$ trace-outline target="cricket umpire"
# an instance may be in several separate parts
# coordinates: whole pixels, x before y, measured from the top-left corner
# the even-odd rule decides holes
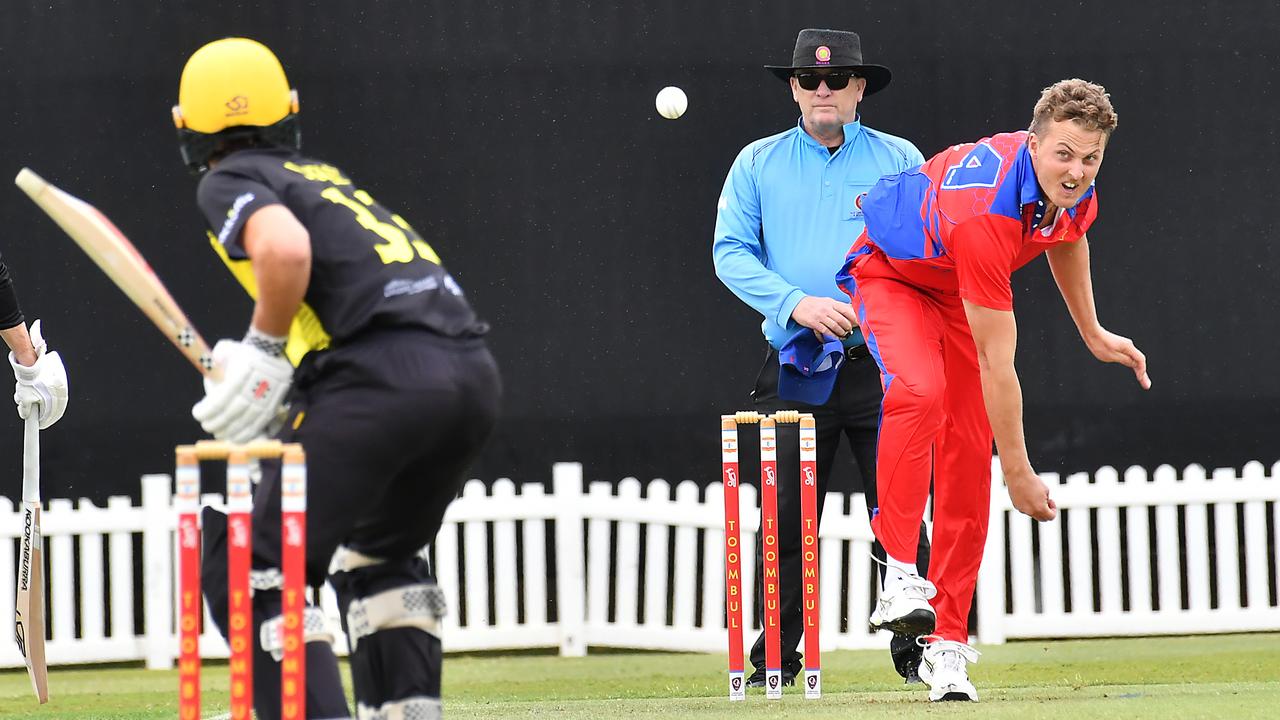
[[[864,229],[861,199],[882,175],[904,171],[924,161],[920,151],[908,141],[863,125],[857,107],[863,99],[887,87],[892,76],[888,67],[864,63],[858,34],[846,31],[806,29],[799,32],[790,65],[765,66],[786,84],[802,115],[794,128],[747,144],[732,163],[719,200],[712,252],[717,276],[736,296],[763,316],[762,330],[768,346],[751,395],[757,411],[795,409],[814,414],[817,427],[818,510],[821,514],[838,444],[846,436],[860,470],[869,513],[876,509],[875,458],[882,390],[878,370],[860,334],[856,315],[834,280],[849,243]],[[791,685],[802,666],[796,648],[802,632],[801,595],[801,550],[798,443],[795,426],[780,425],[778,433],[782,683]],[[790,359],[779,354],[815,338],[815,333],[845,338],[845,360],[831,375],[827,393],[809,397],[791,396],[780,374]],[[896,670],[909,681],[915,680],[921,652],[913,637],[895,636],[891,650]],[[763,631],[749,654],[755,669],[747,685],[760,686],[766,681]],[[921,573],[928,567],[928,541],[922,527],[919,537]],[[760,544],[756,546],[757,578],[762,579]],[[758,580],[757,603],[762,603]]]
[[[349,644],[358,718],[438,718],[441,713],[441,647],[438,628],[444,598],[418,551],[434,540],[445,512],[495,423],[502,389],[497,367],[483,340],[489,326],[480,320],[430,244],[337,167],[301,154],[297,99],[275,54],[254,40],[230,37],[203,46],[186,63],[174,112],[184,162],[201,176],[196,197],[214,249],[256,302],[244,339],[220,341],[213,351],[225,374],[192,409],[193,415],[216,438],[242,442],[265,435],[287,406],[278,440],[302,443],[308,456],[307,580],[314,587],[328,578],[336,589]],[[253,576],[255,637],[262,638],[254,654],[255,709],[260,720],[279,719],[279,643],[271,629],[280,616],[280,467],[266,463],[254,500]],[[306,609],[307,717],[345,718],[350,716],[319,608]],[[204,588],[214,617],[226,634],[225,518],[206,511]]]

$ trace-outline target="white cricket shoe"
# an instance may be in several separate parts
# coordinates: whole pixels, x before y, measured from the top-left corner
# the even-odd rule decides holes
[[[887,629],[895,633],[914,637],[927,636],[934,632],[936,623],[936,613],[928,601],[937,594],[936,588],[930,581],[915,574],[898,574],[884,579],[883,588],[875,609],[868,620],[872,631]],[[894,569],[890,568],[889,573],[893,575]]]
[[[978,663],[979,652],[969,645],[957,641],[937,640],[925,643],[926,638],[921,638],[924,649],[919,675],[930,686],[929,701],[969,701],[976,702],[978,698],[976,690],[967,673],[967,663]]]

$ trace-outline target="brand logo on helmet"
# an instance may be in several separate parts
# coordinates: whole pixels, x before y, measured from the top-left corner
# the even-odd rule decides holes
[[[815,52],[815,59],[821,64],[826,64],[830,62],[832,55],[830,48],[824,45],[817,48]]]
[[[225,116],[229,117],[243,115],[249,113],[249,99],[241,95],[237,95],[229,100],[224,104],[228,111]]]

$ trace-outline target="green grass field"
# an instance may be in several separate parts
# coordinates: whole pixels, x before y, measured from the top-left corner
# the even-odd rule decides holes
[[[571,659],[532,654],[450,657],[445,670],[446,713],[451,718],[555,718],[559,720],[610,718],[859,718],[937,717],[1029,720],[1033,718],[1256,718],[1280,716],[1280,634],[1256,634],[1169,638],[1015,643],[984,648],[981,662],[970,670],[982,696],[982,703],[931,705],[920,686],[900,686],[883,651],[827,653],[824,657],[824,697],[808,702],[792,687],[782,702],[766,702],[761,693],[750,694],[745,703],[730,703],[724,696],[724,655],[606,653]],[[36,706],[24,671],[0,672],[0,719],[121,720],[176,717],[176,674],[119,667],[52,671],[50,681],[52,701],[44,707]],[[226,666],[215,666],[206,671],[206,717],[225,712]]]

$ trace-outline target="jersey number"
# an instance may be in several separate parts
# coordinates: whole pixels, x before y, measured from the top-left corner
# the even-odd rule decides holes
[[[441,259],[431,246],[420,238],[399,214],[392,214],[391,219],[394,224],[380,221],[369,208],[374,204],[373,198],[363,190],[353,191],[354,199],[348,196],[337,187],[331,186],[321,192],[321,196],[329,201],[346,207],[352,211],[360,225],[385,241],[373,246],[384,264],[407,263],[419,257],[440,266]]]

